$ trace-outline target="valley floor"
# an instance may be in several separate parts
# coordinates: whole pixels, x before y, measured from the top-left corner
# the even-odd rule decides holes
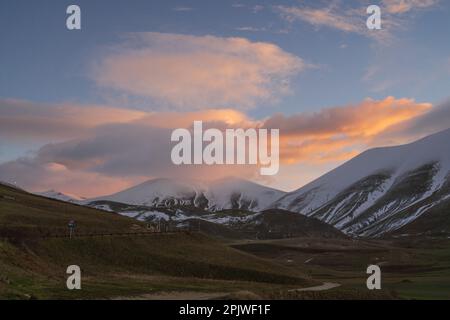
[[[382,289],[378,292],[395,299],[450,299],[450,240],[445,238],[438,239],[428,238],[395,239],[383,240],[336,240],[296,238],[292,239],[241,242],[233,243],[233,247],[279,263],[288,266],[294,267],[309,275],[313,279],[325,282],[332,282],[342,284],[338,288],[329,290],[329,293],[335,292],[347,293],[357,291],[363,296],[370,291],[366,288],[366,269],[369,264],[379,264],[382,274]]]
[[[172,234],[135,239],[127,238],[85,240],[53,239],[19,246],[0,241],[0,298],[5,299],[183,299],[191,300],[216,299],[450,299],[450,239],[397,240],[348,240],[300,238],[277,240],[248,240],[223,243],[199,234],[184,235]],[[83,285],[81,291],[70,291],[65,288],[65,277],[63,266],[76,261],[83,267]],[[366,288],[366,267],[370,264],[378,264],[382,271],[382,290],[370,291]],[[123,262],[118,262],[119,256],[124,255],[126,248],[135,245],[138,254],[145,254],[148,258],[140,258],[129,252]],[[101,252],[107,247],[112,247],[116,253],[105,252],[93,257],[94,252]],[[148,251],[142,252],[141,245],[152,246]],[[185,257],[184,250],[190,253]]]

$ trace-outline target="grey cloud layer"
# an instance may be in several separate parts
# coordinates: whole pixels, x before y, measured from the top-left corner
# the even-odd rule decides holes
[[[133,110],[127,122],[115,123],[116,117],[110,114],[112,123],[94,125],[84,130],[75,129],[65,141],[47,144],[37,150],[32,154],[0,165],[0,180],[16,183],[32,190],[51,188],[62,188],[71,193],[80,194],[79,190],[86,190],[91,185],[116,185],[113,192],[134,182],[153,177],[218,178],[229,175],[237,175],[250,178],[258,175],[258,167],[251,166],[176,166],[171,163],[170,155],[173,144],[169,140],[173,127],[189,127],[194,119],[205,121],[205,127],[227,128],[231,126],[281,128],[281,155],[295,162],[311,159],[321,161],[320,156],[328,152],[330,157],[336,157],[353,144],[367,143],[367,139],[376,138],[378,146],[384,142],[391,143],[406,141],[447,128],[450,122],[450,102],[431,109],[430,104],[419,104],[407,99],[395,99],[391,97],[378,101],[368,100],[356,105],[332,108],[309,114],[300,114],[289,116],[275,115],[263,121],[251,121],[242,114],[229,111],[208,111],[190,114],[184,113],[151,113],[141,114],[136,119]],[[408,120],[385,130],[380,126],[389,117]],[[28,116],[27,108],[36,108],[32,104],[24,103],[22,117],[17,117],[18,123],[25,123]],[[64,136],[65,127],[61,125],[53,128],[47,134],[54,134],[58,137]],[[30,126],[29,130],[38,134],[45,125]],[[0,138],[7,140],[11,132],[0,130]],[[53,114],[54,119],[49,119],[50,123],[58,122],[57,114]],[[122,112],[127,110],[116,111],[123,122]],[[63,112],[62,125],[67,123]],[[41,109],[41,115],[44,120],[46,113]],[[21,138],[27,141],[31,137],[25,136]],[[46,112],[57,110],[49,107]]]

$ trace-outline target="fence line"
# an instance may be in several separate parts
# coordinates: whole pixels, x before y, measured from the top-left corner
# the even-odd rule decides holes
[[[30,237],[16,236],[1,236],[0,234],[0,239],[12,240],[17,239],[25,239],[29,240],[34,239],[40,239],[63,238],[82,238],[105,237],[112,237],[116,236],[120,237],[133,236],[146,236],[166,234],[174,234],[183,233],[187,234],[198,233],[197,231],[189,230],[183,229],[185,230],[155,231],[128,232],[119,232],[115,233],[107,232],[79,233],[75,233],[70,236],[70,234],[54,234],[38,235],[34,235]]]

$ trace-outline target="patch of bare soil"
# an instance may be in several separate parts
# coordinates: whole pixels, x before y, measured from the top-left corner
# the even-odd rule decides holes
[[[145,294],[137,296],[123,297],[117,297],[112,300],[209,300],[222,299],[228,296],[230,293],[222,292],[213,292],[215,293],[207,292],[183,291],[174,291],[172,292],[164,292]]]

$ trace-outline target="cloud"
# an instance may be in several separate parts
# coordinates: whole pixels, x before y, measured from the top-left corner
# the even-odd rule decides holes
[[[193,8],[191,7],[181,6],[177,6],[173,8],[173,11],[184,12],[188,12],[193,10]]]
[[[368,99],[358,104],[325,109],[315,113],[302,113],[294,115],[288,117],[280,114],[275,115],[266,120],[263,126],[269,128],[281,128],[281,160],[288,163],[306,162],[312,164],[323,162],[346,160],[372,146],[387,141],[379,138],[385,131],[408,122],[427,113],[433,107],[429,103],[417,103],[410,99],[396,99],[392,97],[388,97],[382,100],[376,100]],[[398,139],[394,142],[401,143],[402,139]]]
[[[243,38],[224,38],[212,36],[198,36],[156,33],[129,34],[124,43],[108,52],[96,65],[92,76],[99,86],[137,97],[150,99],[156,105],[182,109],[229,108],[246,109],[254,107],[257,102],[268,101],[275,101],[280,97],[289,92],[289,85],[291,78],[306,68],[306,64],[302,59],[284,51],[276,45],[263,42],[252,42]]]
[[[260,28],[249,26],[244,26],[242,27],[238,27],[234,29],[238,31],[255,32],[264,31],[267,29],[263,27],[264,28]]]
[[[127,123],[138,119],[144,116],[145,112],[95,105],[85,105],[83,106],[71,103],[53,104],[34,103],[29,101],[13,99],[0,99],[0,137],[8,141],[47,141],[51,140],[56,141],[76,137],[82,135],[91,129],[103,124],[112,123]]]
[[[409,99],[397,99],[389,97],[382,100],[373,100],[369,99],[357,104],[325,109],[315,113],[301,113],[289,116],[277,114],[266,119],[255,120],[238,111],[225,109],[219,110],[201,110],[193,112],[139,112],[139,116],[135,118],[130,117],[105,119],[80,133],[60,142],[48,143],[29,155],[0,165],[0,180],[12,182],[31,190],[40,191],[47,189],[55,189],[83,196],[95,196],[112,192],[153,177],[167,177],[193,179],[200,177],[212,179],[233,175],[254,179],[260,179],[258,167],[245,165],[213,166],[174,166],[170,159],[171,148],[170,135],[174,128],[191,128],[193,120],[202,120],[205,127],[212,127],[224,130],[228,128],[266,128],[280,129],[280,159],[284,165],[301,163],[311,166],[325,165],[344,161],[373,145],[378,145],[387,141],[384,133],[391,131],[392,140],[388,143],[401,142],[409,138],[419,125],[426,127],[439,117],[443,126],[450,107],[438,113],[441,108],[433,108],[428,104],[417,103]],[[29,131],[36,130],[37,135],[44,126],[47,113],[52,114],[48,119],[50,125],[57,119],[61,119],[62,123],[66,123],[66,109],[54,107],[43,109],[41,115],[44,122],[39,126],[31,126]],[[23,111],[16,121],[26,122],[28,115],[27,108],[31,110],[35,107],[30,103],[23,103]],[[54,134],[59,137],[63,133],[65,126],[61,125],[47,134]],[[133,111],[117,109],[116,113],[126,115],[128,111],[134,116]],[[402,132],[394,132],[393,128],[406,128],[409,123],[409,129]],[[72,105],[72,112],[76,114],[77,107]],[[7,133],[0,131],[2,140]],[[79,106],[80,113],[85,110],[84,106]]]
[[[252,7],[252,11],[253,13],[257,13],[263,10],[264,10],[264,6],[260,5],[256,5]]]
[[[13,101],[17,111],[6,109],[11,113],[16,113],[16,124],[28,124],[27,133],[19,134],[23,127],[10,126],[15,132],[0,130],[0,139],[5,140],[10,136],[15,136],[17,145],[38,137],[56,142],[46,144],[34,151],[13,161],[0,164],[0,180],[14,183],[33,191],[43,191],[49,189],[56,189],[69,193],[85,196],[95,196],[116,191],[153,177],[167,177],[192,179],[200,177],[218,178],[236,174],[240,176],[249,178],[257,174],[258,166],[237,166],[233,165],[213,168],[209,166],[176,166],[172,164],[170,157],[172,145],[170,138],[172,130],[179,127],[190,128],[194,120],[203,120],[210,126],[220,128],[252,126],[254,122],[238,111],[219,109],[190,112],[145,112],[123,109],[107,108],[93,109],[92,120],[88,116],[89,107],[72,105],[69,107],[40,105],[24,101]],[[77,115],[73,120],[69,115]],[[106,111],[103,115],[98,111]],[[87,121],[89,126],[82,122]]]
[[[311,25],[318,29],[322,27],[326,27],[343,32],[357,34],[373,39],[382,44],[389,44],[392,40],[392,30],[396,27],[400,28],[400,25],[392,16],[382,15],[382,30],[369,30],[366,25],[366,21],[368,16],[366,12],[366,7],[352,8],[342,6],[337,4],[337,2],[332,2],[329,6],[321,8],[302,7],[290,6],[292,7],[282,6],[275,7],[282,17],[289,22],[302,21]]]
[[[209,179],[215,179],[232,175],[250,178],[254,177],[258,172],[258,166],[209,166],[205,165],[187,166],[177,166],[172,164],[170,156],[173,145],[170,140],[172,129],[157,128],[147,125],[118,124],[100,127],[88,137],[59,143],[47,144],[31,155],[17,159],[0,165],[0,180],[14,182],[32,191],[42,191],[48,189],[57,189],[65,192],[87,197],[91,197],[118,191],[135,183],[156,177],[163,177],[179,179],[198,179],[202,177]]]
[[[420,117],[416,117],[410,120],[388,129],[378,136],[377,143],[390,144],[394,144],[411,142],[428,135],[450,128],[450,100],[448,100],[434,107]]]
[[[314,8],[300,7],[295,7],[277,6],[279,11],[288,21],[292,22],[298,19],[302,20],[315,26],[325,26],[337,29],[342,31],[349,32],[361,33],[362,29],[354,18],[348,15],[344,15],[336,10],[333,6],[318,9]]]
[[[440,0],[383,0],[384,7],[389,13],[394,14],[402,14],[413,10],[420,9],[428,8],[433,6],[437,4]]]
[[[4,163],[0,165],[0,176],[3,181],[8,181],[22,187],[26,186],[28,190],[39,192],[50,190],[57,189],[69,194],[71,193],[75,195],[88,197],[105,194],[109,194],[135,185],[145,180],[147,178],[132,178],[125,176],[119,179],[118,178],[87,171],[77,170],[69,170],[63,165],[56,163],[39,163],[37,159],[27,157],[23,157],[16,160]]]
[[[308,23],[317,28],[326,27],[344,32],[357,34],[372,38],[383,44],[388,44],[392,43],[394,33],[405,28],[405,14],[419,10],[432,7],[438,3],[438,0],[383,0],[381,5],[382,25],[382,30],[369,30],[366,25],[368,15],[366,11],[368,5],[364,6],[358,5],[357,7],[346,5],[339,1],[333,1],[325,7],[289,6],[276,6],[275,9],[283,18],[291,23],[298,20]]]
[[[36,103],[24,100],[12,99],[0,99],[0,138],[4,141],[20,143],[30,142],[51,141],[57,142],[89,136],[95,130],[103,125],[118,124],[138,124],[143,123],[157,127],[164,128],[189,127],[195,120],[200,119],[213,122],[217,120],[226,125],[236,125],[247,126],[249,121],[246,115],[241,112],[230,109],[213,109],[179,113],[180,112],[148,112],[130,109],[95,105],[85,105],[72,103],[50,104]]]

